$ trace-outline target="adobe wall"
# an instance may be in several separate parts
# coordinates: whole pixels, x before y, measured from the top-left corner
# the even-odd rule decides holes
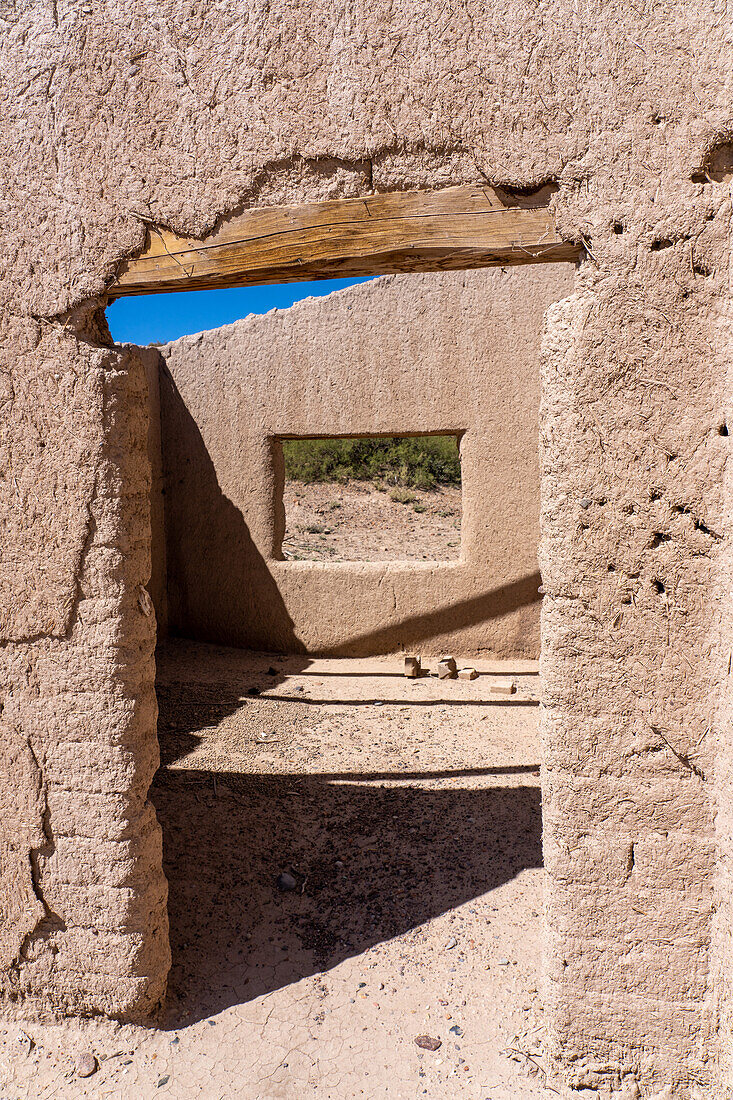
[[[165,488],[167,584],[170,630],[188,637],[271,651],[366,655],[414,647],[425,652],[489,653],[498,656],[539,657],[539,480],[538,457],[539,355],[543,315],[548,305],[572,291],[574,270],[569,264],[526,269],[387,277],[181,340],[161,348],[162,442]],[[461,560],[455,562],[321,563],[278,560],[284,525],[282,453],[275,442],[282,435],[436,432],[461,432],[463,499]]]
[[[716,828],[717,853],[716,868],[716,906],[713,934],[715,948],[713,956],[713,977],[721,1037],[722,1063],[719,1079],[729,1083],[733,1080],[733,740],[730,735],[733,723],[733,545],[727,537],[721,548],[717,563],[717,583],[714,595],[719,636],[723,639],[722,662],[724,666],[718,713],[712,729],[715,762],[713,777],[717,801]],[[733,303],[729,300],[719,318],[721,343],[726,367],[722,426],[731,431],[733,427]],[[733,522],[733,463],[728,462],[724,474],[721,516],[721,531],[730,533]]]
[[[28,318],[4,323],[1,336],[2,462],[6,493],[3,498],[3,554],[0,666],[0,723],[3,751],[0,803],[0,994],[23,1015],[94,1014],[143,1019],[161,1005],[168,963],[166,883],[161,870],[161,833],[146,793],[158,763],[154,682],[155,615],[145,587],[150,570],[147,390],[143,352],[96,348],[53,325]]]
[[[715,912],[728,897],[728,885],[719,879],[717,844],[729,841],[726,820],[717,821],[716,770],[728,752],[726,723],[715,710],[729,671],[730,636],[720,629],[731,594],[724,535],[730,506],[722,485],[730,439],[720,434],[729,410],[722,388],[730,353],[713,281],[728,259],[719,247],[727,216],[726,210],[696,240],[694,261],[711,273],[660,279],[656,250],[636,262],[634,277],[618,281],[614,296],[604,295],[596,277],[582,279],[577,294],[549,311],[543,369],[541,566],[544,586],[542,653],[543,816],[546,886],[547,1000],[556,1058],[572,1066],[570,1081],[598,1088],[611,1066],[618,1085],[626,1073],[658,1087],[671,1083],[674,1096],[687,1096],[691,1082],[702,1086],[702,1097],[724,1094],[714,1063],[723,1037],[718,1028],[722,973],[729,983],[729,961],[722,966]],[[598,373],[606,379],[606,394],[599,393]]]
[[[9,440],[36,439],[39,416],[48,435],[75,416],[74,437],[99,440],[100,456],[111,456],[98,389],[81,381],[54,389],[66,363],[112,363],[111,353],[87,346],[73,308],[103,299],[120,258],[141,247],[150,223],[199,234],[239,207],[478,181],[529,187],[554,177],[559,187],[553,206],[560,230],[587,249],[573,299],[549,312],[543,372],[541,562],[546,592],[542,612],[545,848],[548,869],[546,1017],[559,1078],[580,1085],[638,1080],[643,1097],[669,1084],[677,1095],[730,1096],[730,877],[729,611],[731,592],[728,438],[718,428],[730,419],[729,267],[731,120],[729,17],[719,0],[673,5],[468,0],[453,4],[378,0],[367,6],[322,0],[307,5],[119,4],[28,6],[7,16],[0,45],[3,71],[1,304],[13,336],[3,350],[4,369],[22,373],[23,346],[48,349],[27,363],[33,398],[10,402],[1,425]],[[6,842],[14,903],[3,916],[6,988],[42,991],[46,1008],[133,1012],[157,999],[166,971],[165,947],[146,953],[148,926],[160,931],[159,857],[142,843],[154,731],[148,660],[126,660],[151,644],[151,619],[134,611],[133,592],[148,576],[141,557],[121,586],[108,550],[134,520],[138,477],[103,461],[98,572],[82,572],[83,521],[65,477],[90,465],[56,445],[46,459],[49,472],[19,506],[22,469],[2,455],[3,714],[14,730],[2,740]],[[44,853],[42,788],[48,771],[69,786],[70,865],[82,896],[120,896],[108,914],[126,978],[89,979],[83,915],[64,902],[66,932],[46,934],[29,853]],[[71,769],[64,747],[82,723],[110,769]],[[110,632],[91,618],[63,619],[83,578],[84,599],[102,598]],[[91,863],[79,858],[98,828],[110,857]],[[50,345],[42,319],[56,316],[67,326]],[[47,757],[25,750],[39,731],[51,740]],[[127,398],[132,409],[145,402],[134,384]],[[22,606],[17,593],[41,593]]]

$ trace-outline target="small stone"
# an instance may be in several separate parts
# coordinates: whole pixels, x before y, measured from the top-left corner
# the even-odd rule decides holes
[[[278,675],[278,671],[276,667],[270,666],[267,671],[267,675],[271,676],[275,676]]]
[[[463,1035],[463,1032],[459,1025],[455,1024],[449,1029],[451,1033],[459,1037]]]
[[[456,678],[457,674],[457,666],[455,660],[452,656],[443,656],[438,664],[438,679],[452,678],[450,679]]]
[[[502,680],[494,680],[490,686],[490,694],[509,696],[517,692],[517,683],[512,680],[508,681]]]
[[[80,1078],[87,1078],[93,1075],[98,1070],[98,1063],[96,1058],[90,1051],[79,1055],[76,1061],[75,1068],[76,1076]]]
[[[582,498],[579,503],[582,509],[586,510],[592,505],[593,501],[589,498]]]
[[[457,939],[453,937],[446,942],[445,948],[447,950],[451,950],[457,946]]]
[[[498,965],[503,966],[508,966],[510,965],[510,961],[506,959],[501,959],[498,961]]]
[[[418,655],[406,655],[404,659],[404,673],[405,677],[414,679],[419,678],[422,671],[421,662],[421,657]]]
[[[276,882],[277,887],[280,891],[287,892],[295,890],[297,887],[297,880],[288,872],[283,872],[278,875]]]
[[[458,678],[462,680],[475,680],[478,676],[478,671],[473,667],[466,667],[458,670]]]
[[[416,1045],[423,1050],[436,1051],[442,1046],[442,1041],[437,1038],[424,1035],[420,1035],[414,1039]]]

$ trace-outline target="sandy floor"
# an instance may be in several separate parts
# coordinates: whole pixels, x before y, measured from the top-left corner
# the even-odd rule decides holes
[[[485,703],[492,665],[476,682],[403,679],[399,660],[315,661],[264,657],[185,643],[169,644],[160,655],[161,744],[164,762],[152,792],[163,828],[169,882],[173,959],[167,1015],[158,1031],[96,1023],[55,1026],[0,1024],[0,1097],[4,1100],[84,1097],[277,1100],[374,1098],[521,1100],[557,1095],[542,1087],[539,933],[542,885],[536,687],[531,663],[516,667],[519,691],[510,703]],[[75,1060],[83,1051],[97,1056],[99,1069],[85,1081],[75,1075]],[[422,1049],[415,1041],[425,1035],[437,1050]]]
[[[286,534],[283,544],[283,556],[290,560],[369,561],[402,560],[450,561],[460,558],[461,489],[448,487],[428,492],[416,490],[401,491],[409,498],[402,502],[391,498],[389,489],[380,491],[367,482],[357,482],[346,485],[326,483],[320,484],[286,483],[284,495],[286,514]]]

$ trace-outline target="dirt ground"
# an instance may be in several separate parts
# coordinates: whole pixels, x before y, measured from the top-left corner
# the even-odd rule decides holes
[[[160,737],[163,760],[152,794],[163,827],[173,958],[166,1015],[159,1030],[93,1022],[58,1025],[0,1024],[0,1099],[13,1100],[80,1097],[277,1100],[426,1097],[430,1100],[529,1100],[557,1095],[543,1086],[539,984],[542,872],[536,665],[476,663],[484,674],[473,682],[404,679],[398,659],[340,660],[287,659],[181,642],[166,644],[159,654]],[[520,690],[510,701],[488,702],[491,679],[511,668]],[[80,1053],[95,1055],[97,1072],[81,1080],[74,1067]]]
[[[408,560],[448,561],[460,559],[461,487],[442,487],[431,491],[387,489],[379,490],[370,483],[355,481],[348,484],[321,483],[307,484],[291,481],[285,484],[286,533],[283,543],[283,556],[290,560],[367,561]],[[401,496],[403,500],[394,500],[390,494]]]

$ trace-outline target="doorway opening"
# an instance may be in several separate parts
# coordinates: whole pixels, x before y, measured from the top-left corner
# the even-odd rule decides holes
[[[238,1074],[266,1079],[268,1089],[330,1088],[335,1097],[415,1087],[458,1098],[513,1068],[502,1053],[525,1028],[537,1000],[542,876],[537,690],[539,579],[535,555],[539,484],[536,458],[539,336],[544,308],[570,289],[570,279],[548,267],[530,272],[458,272],[389,276],[307,304],[159,348],[159,444],[161,621],[157,685],[162,766],[151,793],[163,828],[173,954],[168,1017],[205,1051],[216,1044],[220,1019],[236,1041]],[[287,445],[294,440],[424,437],[445,426],[461,439],[461,526],[457,558],[410,556],[389,560],[288,558]],[[449,652],[477,678],[438,678],[437,661]],[[404,653],[421,653],[424,676],[403,675]],[[333,1046],[345,1053],[323,1068],[319,1052]],[[420,519],[412,501],[391,501]]]

